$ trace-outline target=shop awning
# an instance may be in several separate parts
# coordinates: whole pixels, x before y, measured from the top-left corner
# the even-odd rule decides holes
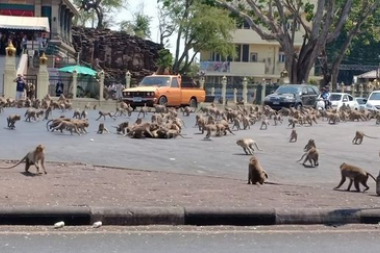
[[[50,32],[49,21],[47,17],[28,17],[0,15],[0,29],[24,30],[28,30],[41,31]]]

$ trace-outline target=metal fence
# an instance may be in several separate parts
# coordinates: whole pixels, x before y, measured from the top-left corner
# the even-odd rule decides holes
[[[252,103],[255,99],[255,103],[259,104],[263,101],[262,94],[263,85],[259,83],[247,83],[247,95],[248,103]],[[238,83],[227,84],[226,93],[226,97],[229,101],[233,101],[234,95],[234,89],[237,88],[237,99],[238,101],[243,99],[243,85]],[[205,87],[206,95],[209,96],[211,95],[211,91],[214,86],[215,90],[214,95],[215,96],[214,101],[218,101],[218,99],[222,97],[222,84],[218,83],[205,83]],[[278,84],[266,84],[265,95],[266,96],[274,92],[279,86]]]
[[[94,77],[88,76],[80,76],[79,74],[77,81],[77,97],[80,98],[98,98],[99,94],[99,84],[98,80]],[[56,96],[56,88],[58,83],[62,83],[63,85],[63,95],[66,97],[70,97],[71,94],[72,96],[72,90],[73,78],[69,76],[70,77],[57,77],[51,76],[49,79],[49,95],[52,96]]]

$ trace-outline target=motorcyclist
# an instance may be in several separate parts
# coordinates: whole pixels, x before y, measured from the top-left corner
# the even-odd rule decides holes
[[[322,94],[321,96],[325,103],[325,109],[328,109],[326,108],[330,105],[330,101],[328,99],[330,94],[328,88],[324,87],[322,90]]]

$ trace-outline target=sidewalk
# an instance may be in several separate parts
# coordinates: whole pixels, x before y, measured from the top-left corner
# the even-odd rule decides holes
[[[123,169],[115,169],[96,167],[89,165],[46,163],[46,167],[48,174],[39,176],[29,176],[22,173],[24,169],[23,164],[11,170],[0,170],[1,175],[0,180],[0,199],[2,207],[23,206],[86,206],[109,207],[202,207],[277,208],[371,208],[380,207],[380,199],[375,192],[375,182],[369,181],[370,190],[366,193],[360,193],[331,190],[337,185],[300,186],[294,185],[266,184],[262,186],[248,185],[245,178],[241,180],[211,177],[201,175],[197,176],[157,172],[151,172]],[[11,164],[0,162],[0,167],[7,167]],[[31,172],[35,172],[35,168],[31,167]],[[346,189],[347,183],[341,188]]]

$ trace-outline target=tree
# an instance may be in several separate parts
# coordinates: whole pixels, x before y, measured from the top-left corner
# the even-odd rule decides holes
[[[177,34],[176,44],[176,48],[172,70],[176,73],[181,73],[188,69],[198,53],[202,51],[210,51],[219,53],[226,58],[228,56],[236,56],[236,51],[232,41],[231,32],[235,27],[235,21],[230,17],[228,12],[216,7],[211,7],[201,3],[201,0],[158,0],[163,3],[163,7],[170,13]],[[184,45],[183,52],[180,53],[182,43]]]
[[[276,41],[279,43],[286,57],[285,64],[291,83],[300,83],[308,80],[310,71],[321,51],[323,51],[326,45],[336,40],[339,35],[342,28],[346,22],[351,11],[353,0],[346,0],[344,4],[339,5],[336,0],[317,0],[316,5],[300,0],[203,0],[209,5],[222,7],[243,18],[250,26],[263,40]],[[298,50],[294,45],[295,35],[298,30],[298,23],[304,32],[302,47]]]
[[[173,61],[173,57],[169,49],[162,49],[158,51],[158,56],[159,56],[157,61],[156,64],[158,68],[157,73],[160,74],[164,73],[166,69],[170,69],[172,67]]]
[[[137,36],[144,39],[150,38],[151,34],[150,27],[150,25],[152,18],[147,15],[144,15],[141,10],[139,12],[134,14],[134,20],[132,21],[123,21],[119,23],[120,29],[121,30],[126,32],[129,34]]]
[[[331,82],[334,90],[336,88],[339,71],[340,66],[345,56],[349,55],[351,51],[350,48],[353,42],[355,43],[362,42],[366,39],[369,44],[369,39],[373,40],[378,32],[380,15],[379,8],[379,0],[372,1],[354,1],[349,19],[344,26],[338,40],[334,44],[340,45],[334,48],[336,52],[329,55],[333,56],[330,69],[325,62],[323,69],[325,82]],[[331,71],[326,71],[327,68]],[[367,36],[360,36],[366,34]],[[368,35],[372,37],[368,38]]]
[[[80,23],[84,24],[90,19],[95,20],[95,16],[96,16],[97,22],[97,28],[99,29],[104,28],[104,13],[110,13],[108,12],[115,10],[113,9],[123,8],[127,4],[127,0],[73,0],[74,4],[78,7],[80,12],[84,13],[88,13],[82,17],[81,16],[82,22]],[[89,13],[93,13],[90,15],[86,15]]]
[[[169,47],[169,39],[173,34],[176,30],[178,26],[179,25],[172,21],[174,20],[170,18],[171,13],[167,9],[161,8],[161,6],[157,5],[158,17],[158,27],[160,35],[159,43],[163,46],[165,47]]]

